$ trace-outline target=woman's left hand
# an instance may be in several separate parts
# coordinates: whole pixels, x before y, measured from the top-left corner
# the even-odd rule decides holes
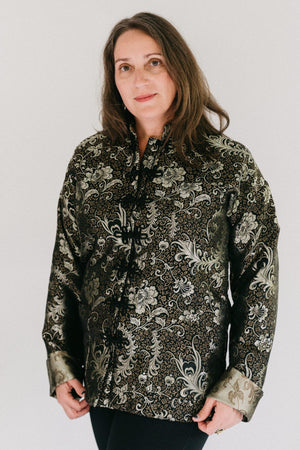
[[[197,416],[193,418],[193,421],[198,423],[198,428],[202,431],[210,435],[218,431],[225,430],[235,425],[241,421],[244,415],[239,411],[219,401],[209,397],[207,397],[205,403],[200,411]],[[211,419],[207,420],[207,419],[212,412],[213,407],[214,409],[214,413]]]

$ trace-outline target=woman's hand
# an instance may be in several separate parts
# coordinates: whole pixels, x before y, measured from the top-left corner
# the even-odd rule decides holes
[[[214,433],[218,430],[225,430],[235,425],[241,421],[243,417],[243,414],[237,410],[221,402],[209,397],[207,397],[204,405],[193,421],[198,423],[198,428],[202,431],[210,435]],[[212,418],[207,419],[211,414],[213,413]],[[213,412],[214,407],[214,414]]]
[[[65,411],[65,412],[70,419],[78,418],[89,412],[90,406],[85,400],[84,397],[85,389],[81,383],[76,379],[73,379],[61,384],[56,387],[56,394],[58,402],[61,404]],[[80,399],[75,399],[71,392],[73,388],[74,390]]]

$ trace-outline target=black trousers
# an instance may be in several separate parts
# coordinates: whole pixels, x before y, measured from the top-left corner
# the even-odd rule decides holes
[[[134,414],[100,407],[91,407],[90,412],[90,416],[94,434],[99,450],[201,450],[209,436],[205,433],[200,431],[195,423],[189,423],[173,422],[166,420],[148,418]]]

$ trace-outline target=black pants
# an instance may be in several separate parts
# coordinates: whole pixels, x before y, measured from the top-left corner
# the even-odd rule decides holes
[[[166,420],[148,418],[125,412],[99,407],[91,407],[90,412],[90,416],[94,434],[99,450],[201,450],[209,436],[205,433],[200,431],[195,423],[189,423],[173,422]]]

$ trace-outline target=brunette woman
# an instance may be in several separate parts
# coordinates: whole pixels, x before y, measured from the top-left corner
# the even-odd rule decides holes
[[[191,51],[177,30],[165,19],[151,13],[140,13],[118,23],[111,32],[104,50],[105,81],[103,91],[102,130],[82,141],[77,147],[69,164],[58,204],[58,222],[43,335],[47,348],[51,395],[56,396],[69,418],[79,417],[89,412],[98,446],[101,450],[202,449],[209,434],[220,432],[242,421],[250,420],[260,399],[274,334],[277,294],[277,242],[279,230],[270,189],[247,147],[223,134],[230,119],[213,97]],[[219,119],[219,128],[210,120],[213,112]],[[226,359],[229,324],[229,365]]]

